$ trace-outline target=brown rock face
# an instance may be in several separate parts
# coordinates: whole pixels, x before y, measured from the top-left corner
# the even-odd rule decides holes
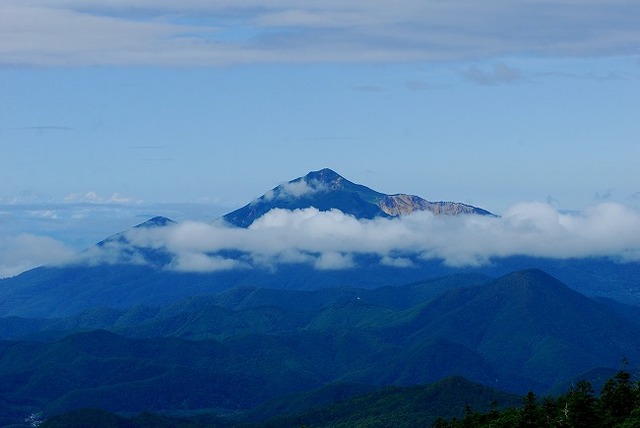
[[[477,208],[469,205],[453,202],[430,202],[416,196],[403,194],[387,195],[378,202],[380,209],[388,215],[393,216],[405,215],[417,211],[425,210],[431,212],[435,215],[448,215],[471,214],[486,214],[486,211]]]

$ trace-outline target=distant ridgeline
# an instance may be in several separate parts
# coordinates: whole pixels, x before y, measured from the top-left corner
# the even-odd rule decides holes
[[[198,294],[219,292],[237,286],[251,286],[305,290],[348,285],[366,288],[406,283],[461,273],[474,273],[495,277],[517,270],[536,268],[546,271],[574,289],[585,294],[615,299],[625,303],[640,304],[640,262],[620,263],[605,257],[561,259],[519,256],[493,258],[487,264],[460,266],[421,253],[400,252],[382,256],[372,253],[342,254],[339,243],[350,244],[349,234],[335,239],[336,250],[327,254],[300,250],[292,243],[292,251],[283,251],[269,261],[250,254],[242,246],[206,251],[206,240],[229,241],[230,232],[235,237],[266,213],[276,210],[300,210],[311,209],[340,212],[354,219],[389,219],[423,211],[450,218],[463,214],[476,215],[483,219],[497,218],[486,210],[457,202],[429,202],[416,196],[404,195],[387,195],[348,181],[330,169],[323,169],[278,186],[249,204],[213,222],[237,226],[236,232],[221,227],[221,237],[208,237],[202,227],[189,229],[188,236],[176,236],[178,223],[164,217],[155,217],[127,231],[111,236],[80,254],[75,262],[64,265],[36,268],[13,278],[0,280],[0,316],[45,317],[68,316],[87,309],[101,307],[124,308],[136,305],[160,305]],[[289,236],[280,236],[270,242],[256,238],[251,241],[260,246],[277,245],[295,238],[300,233],[291,226]],[[375,245],[384,239],[373,234],[364,235]],[[193,249],[180,246],[189,239],[197,241]],[[310,234],[306,241],[331,238]],[[162,239],[170,239],[175,247],[170,250]]]
[[[523,398],[473,383],[458,377],[447,378],[429,385],[386,387],[372,392],[352,395],[348,392],[353,386],[347,385],[290,399],[296,404],[283,406],[273,402],[260,406],[280,413],[265,420],[255,419],[257,412],[252,412],[250,417],[227,419],[210,414],[187,417],[175,417],[146,413],[128,419],[103,410],[89,409],[72,411],[46,420],[41,426],[45,428],[79,426],[91,422],[92,426],[141,428],[151,426],[194,427],[224,427],[245,426],[248,419],[254,428],[288,426],[324,427],[331,426],[358,426],[377,427],[400,426],[445,428],[472,427],[476,428],[565,426],[570,427],[634,427],[640,425],[640,391],[637,383],[627,371],[621,370],[605,382],[597,397],[590,381],[580,380],[560,396],[545,396],[542,400],[531,391]],[[337,402],[327,404],[328,394]]]

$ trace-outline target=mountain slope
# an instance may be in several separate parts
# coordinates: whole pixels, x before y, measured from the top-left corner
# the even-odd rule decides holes
[[[237,287],[217,293],[190,297],[162,306],[137,306],[122,309],[104,308],[90,309],[71,316],[47,319],[10,317],[0,318],[0,339],[19,339],[36,337],[40,340],[53,340],[75,332],[96,329],[106,329],[132,337],[176,336],[188,338],[221,337],[244,333],[260,333],[289,331],[301,326],[335,326],[339,322],[344,324],[358,319],[363,323],[384,323],[384,315],[409,308],[432,299],[447,289],[485,283],[490,279],[477,275],[457,275],[416,283],[370,289],[342,287],[325,288],[317,290],[287,290],[252,287]]]
[[[276,396],[321,387],[318,372],[299,349],[300,344],[288,343],[263,336],[240,338],[232,342],[190,341],[173,338],[160,338],[145,340],[135,340],[98,330],[70,336],[50,344],[0,341],[0,382],[3,386],[0,399],[33,406],[50,414],[72,409],[86,407],[101,408],[114,411],[133,412],[144,410],[168,410],[225,408],[232,411],[242,408],[249,408]]]
[[[324,427],[429,427],[439,418],[463,417],[466,405],[475,410],[488,411],[491,406],[496,404],[500,407],[520,405],[521,400],[518,396],[506,393],[472,382],[460,377],[448,377],[432,384],[405,387],[391,386],[318,409],[305,412],[298,415],[275,418],[260,426],[272,427],[293,426]]]
[[[330,169],[322,169],[280,185],[243,207],[224,216],[225,221],[239,227],[248,227],[258,218],[273,209],[278,208],[292,210],[314,207],[322,211],[336,209],[359,218],[392,217],[420,210],[429,211],[437,215],[442,214],[450,215],[467,214],[493,215],[488,211],[465,204],[453,202],[430,202],[416,196],[401,194],[389,195],[378,192],[364,186],[349,181]]]
[[[495,390],[458,377],[451,377],[433,384],[404,387],[386,387],[378,390],[366,385],[341,384],[331,385],[308,393],[286,396],[267,403],[239,420],[251,423],[219,418],[207,414],[178,418],[147,413],[128,419],[105,411],[90,409],[70,412],[48,419],[43,426],[52,427],[85,426],[100,420],[99,426],[112,427],[223,427],[251,427],[255,428],[304,426],[313,427],[356,426],[379,427],[430,426],[439,417],[446,419],[464,416],[467,404],[475,411],[485,411],[519,405],[521,400],[518,396]]]
[[[450,290],[422,307],[407,324],[402,326],[403,332],[414,331],[407,336],[413,341],[426,337],[440,336],[464,345],[477,352],[490,363],[504,371],[551,385],[561,376],[574,376],[599,365],[614,367],[625,357],[640,354],[640,335],[636,327],[609,308],[572,290],[558,280],[539,270],[528,270],[509,274],[485,285]]]
[[[134,412],[145,409],[164,411],[223,409],[227,411],[247,410],[280,396],[313,390],[329,384],[407,385],[434,381],[453,374],[504,390],[541,393],[595,367],[618,367],[622,358],[640,355],[640,330],[606,305],[583,296],[541,271],[529,270],[512,273],[491,282],[466,287],[452,284],[435,297],[416,298],[414,307],[404,308],[407,297],[384,304],[374,289],[359,296],[358,290],[328,289],[321,294],[308,291],[309,305],[299,312],[279,300],[305,300],[304,293],[267,293],[247,299],[252,294],[240,289],[243,298],[226,300],[227,308],[216,304],[217,296],[190,299],[161,308],[138,308],[123,312],[109,310],[86,313],[87,326],[111,322],[113,332],[95,331],[72,334],[52,342],[0,340],[0,402],[19,403],[51,413],[82,407],[96,407],[117,411]],[[415,286],[398,288],[411,296],[426,296]],[[59,325],[80,326],[80,319],[69,319]]]

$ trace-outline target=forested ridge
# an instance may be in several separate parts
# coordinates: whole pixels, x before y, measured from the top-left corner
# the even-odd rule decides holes
[[[464,417],[448,419],[439,418],[434,425],[435,428],[456,428],[471,427],[478,428],[549,427],[597,428],[601,427],[616,428],[640,427],[640,382],[633,380],[631,374],[623,368],[605,383],[599,394],[596,394],[590,381],[582,380],[571,386],[565,394],[554,397],[546,396],[541,398],[530,392],[523,398],[521,406],[508,408],[504,410],[492,409],[488,412],[477,412],[467,404]]]
[[[640,385],[625,368],[606,381],[597,395],[590,381],[580,379],[562,395],[538,397],[532,392],[521,398],[470,382],[462,378],[454,377],[429,385],[406,387],[386,387],[374,392],[356,396],[337,403],[295,414],[283,414],[262,422],[250,422],[204,415],[179,418],[146,413],[131,417],[124,417],[103,410],[85,409],[70,412],[50,418],[40,426],[46,428],[71,427],[139,428],[146,427],[232,427],[247,428],[292,427],[318,428],[324,427],[397,427],[472,428],[531,428],[542,427],[601,428],[623,428],[640,427]]]
[[[456,276],[418,283],[369,290],[344,287],[313,291],[237,288],[218,294],[195,296],[166,306],[92,310],[72,317],[53,319],[0,319],[0,407],[0,426],[22,423],[31,414],[41,414],[45,420],[70,411],[92,408],[130,417],[146,412],[175,417],[209,414],[244,423],[263,423],[275,417],[287,417],[274,426],[298,426],[325,421],[317,426],[333,426],[330,421],[347,420],[346,427],[362,422],[350,409],[361,409],[371,423],[381,426],[413,416],[404,426],[430,426],[438,416],[449,423],[464,420],[466,402],[480,421],[491,420],[490,398],[477,405],[470,393],[472,388],[459,381],[449,398],[428,399],[433,383],[452,377],[498,390],[514,393],[515,401],[498,399],[499,405],[516,408],[528,390],[539,396],[561,396],[576,379],[589,379],[597,390],[618,371],[621,357],[640,354],[640,332],[636,308],[583,296],[542,271],[526,269],[491,281],[478,276]],[[548,420],[562,421],[559,404]],[[369,393],[375,394],[349,403],[350,398]],[[318,411],[301,419],[289,417]],[[439,403],[435,408],[425,403]]]

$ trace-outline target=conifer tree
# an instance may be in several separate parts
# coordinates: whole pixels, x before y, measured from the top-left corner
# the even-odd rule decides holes
[[[618,372],[615,376],[607,381],[601,390],[600,403],[603,417],[606,424],[612,426],[625,420],[631,413],[634,407],[635,395],[631,381],[631,375],[623,369]]]
[[[530,390],[527,396],[523,400],[523,406],[521,412],[521,419],[520,426],[523,428],[537,428],[543,425],[543,420],[540,408],[537,403],[535,394]]]
[[[592,386],[590,382],[585,380],[581,380],[573,387],[570,390],[567,397],[567,421],[571,427],[579,428],[600,427],[598,410],[596,406],[596,400]]]

